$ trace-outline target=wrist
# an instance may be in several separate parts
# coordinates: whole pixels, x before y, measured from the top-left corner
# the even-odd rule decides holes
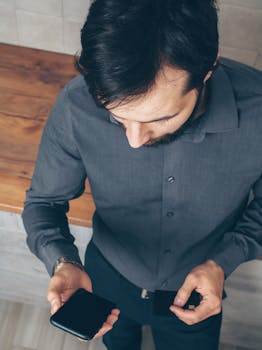
[[[225,276],[225,275],[224,271],[220,265],[216,263],[217,262],[211,259],[207,260],[206,263],[207,263],[214,266],[214,267],[218,268],[221,272],[222,273],[223,273],[224,278]]]
[[[79,268],[80,270],[84,271],[84,268],[82,264],[78,262],[73,260],[73,259],[65,257],[61,257],[57,259],[53,268],[53,272],[52,276],[62,268],[66,266],[67,265],[75,266]]]

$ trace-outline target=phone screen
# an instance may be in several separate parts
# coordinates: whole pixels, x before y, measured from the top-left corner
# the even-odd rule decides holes
[[[100,329],[113,309],[116,308],[116,304],[111,301],[101,297],[82,288],[79,288],[50,318],[51,324],[61,329],[85,340],[91,340]]]

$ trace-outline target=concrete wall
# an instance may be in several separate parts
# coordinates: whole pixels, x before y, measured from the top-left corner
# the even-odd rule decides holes
[[[84,22],[91,0],[8,0],[0,0],[0,41],[7,43],[59,52],[74,54],[81,49],[80,40],[80,30]],[[219,18],[220,42],[220,49],[223,56],[229,57],[258,68],[262,70],[262,0],[219,0],[218,3],[220,7]]]

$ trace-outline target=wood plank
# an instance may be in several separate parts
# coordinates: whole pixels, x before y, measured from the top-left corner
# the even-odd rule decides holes
[[[25,190],[30,187],[30,179],[25,178],[16,176],[16,175],[0,173],[0,210],[18,213],[22,213],[25,197]],[[90,191],[88,182],[86,180],[86,191],[79,198],[69,201],[70,209],[67,215],[70,223],[75,225],[79,225],[88,227],[92,227],[92,217],[95,210],[95,205],[92,196],[88,191]]]
[[[63,346],[62,350],[107,350],[103,343],[102,342],[102,338],[94,339],[90,341],[87,342],[81,341],[75,336],[71,334],[67,333],[65,333],[64,343]]]
[[[2,131],[0,142],[1,155],[0,160],[0,210],[22,213],[25,197],[25,190],[29,188],[34,169],[42,133],[47,118],[58,94],[67,82],[78,74],[74,67],[72,55],[63,54],[41,50],[6,44],[0,44],[1,55],[0,60],[0,127]],[[92,217],[95,207],[90,191],[89,183],[87,179],[85,192],[80,198],[70,201],[70,210],[68,214],[70,224],[92,227]]]
[[[10,71],[10,69],[0,66],[0,77],[1,75],[0,84],[1,87],[5,87],[9,89],[15,89],[23,91],[26,95],[51,97],[57,94],[57,92],[61,90],[67,82],[75,76],[75,74],[70,76],[62,77],[58,75],[52,75],[52,72],[48,72],[49,76],[47,79],[45,76],[33,71],[20,71],[18,70],[14,71]]]
[[[34,348],[35,349],[21,346],[13,346],[9,349],[12,350],[38,350]]]
[[[37,96],[31,96],[25,95],[22,91],[0,87],[0,116],[12,116],[35,119],[36,120],[46,120],[53,105],[56,99],[56,95],[51,97]]]
[[[26,71],[31,71],[33,70],[41,73],[42,74],[48,75],[49,73],[65,77],[69,80],[71,75],[75,73],[74,68],[72,64],[73,60],[73,56],[69,54],[60,53],[39,49],[32,48],[2,43],[0,45],[1,54],[0,61],[0,66],[13,70],[14,66],[21,70]]]
[[[19,316],[21,312],[22,305],[14,302],[15,303],[8,303],[8,307],[5,316],[4,321],[1,325],[0,330],[0,349],[7,349],[7,350],[11,348],[13,339],[15,334],[18,322]]]
[[[40,336],[43,325],[46,321],[46,318],[42,315],[49,311],[46,308],[40,307],[36,304],[36,305],[21,304],[22,308],[20,313],[16,330],[14,335],[13,342],[14,349],[37,349]]]
[[[42,50],[22,47],[5,44],[0,44],[1,55],[0,60],[0,86],[6,88],[13,89],[21,91],[25,94],[35,96],[48,96],[52,97],[58,93],[67,82],[77,75],[73,62],[73,56],[65,54],[50,52]]]
[[[34,165],[36,158],[41,136],[43,131],[44,121],[40,120],[34,120],[1,114],[0,121],[0,129],[6,131],[1,134],[0,143],[1,154],[0,161],[0,172],[9,173],[14,175],[21,176],[28,178],[32,177]]]
[[[28,179],[32,178],[38,151],[45,121],[24,118],[6,115],[0,113],[0,129],[5,131],[1,133],[0,144],[1,153],[0,156],[0,173],[3,173]],[[87,181],[87,192],[90,193],[89,183]]]

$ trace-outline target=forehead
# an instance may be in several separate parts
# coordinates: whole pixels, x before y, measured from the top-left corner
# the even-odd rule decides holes
[[[186,83],[188,78],[188,74],[187,72],[168,67],[164,67],[158,74],[155,80],[155,83],[148,92],[140,96],[132,98],[130,101],[126,101],[122,104],[113,103],[107,107],[112,112],[118,116],[123,118],[132,120],[133,119],[138,120],[138,114],[142,116],[143,120],[150,119],[154,116],[155,118],[176,113],[183,104],[185,96],[183,96],[182,92]]]

